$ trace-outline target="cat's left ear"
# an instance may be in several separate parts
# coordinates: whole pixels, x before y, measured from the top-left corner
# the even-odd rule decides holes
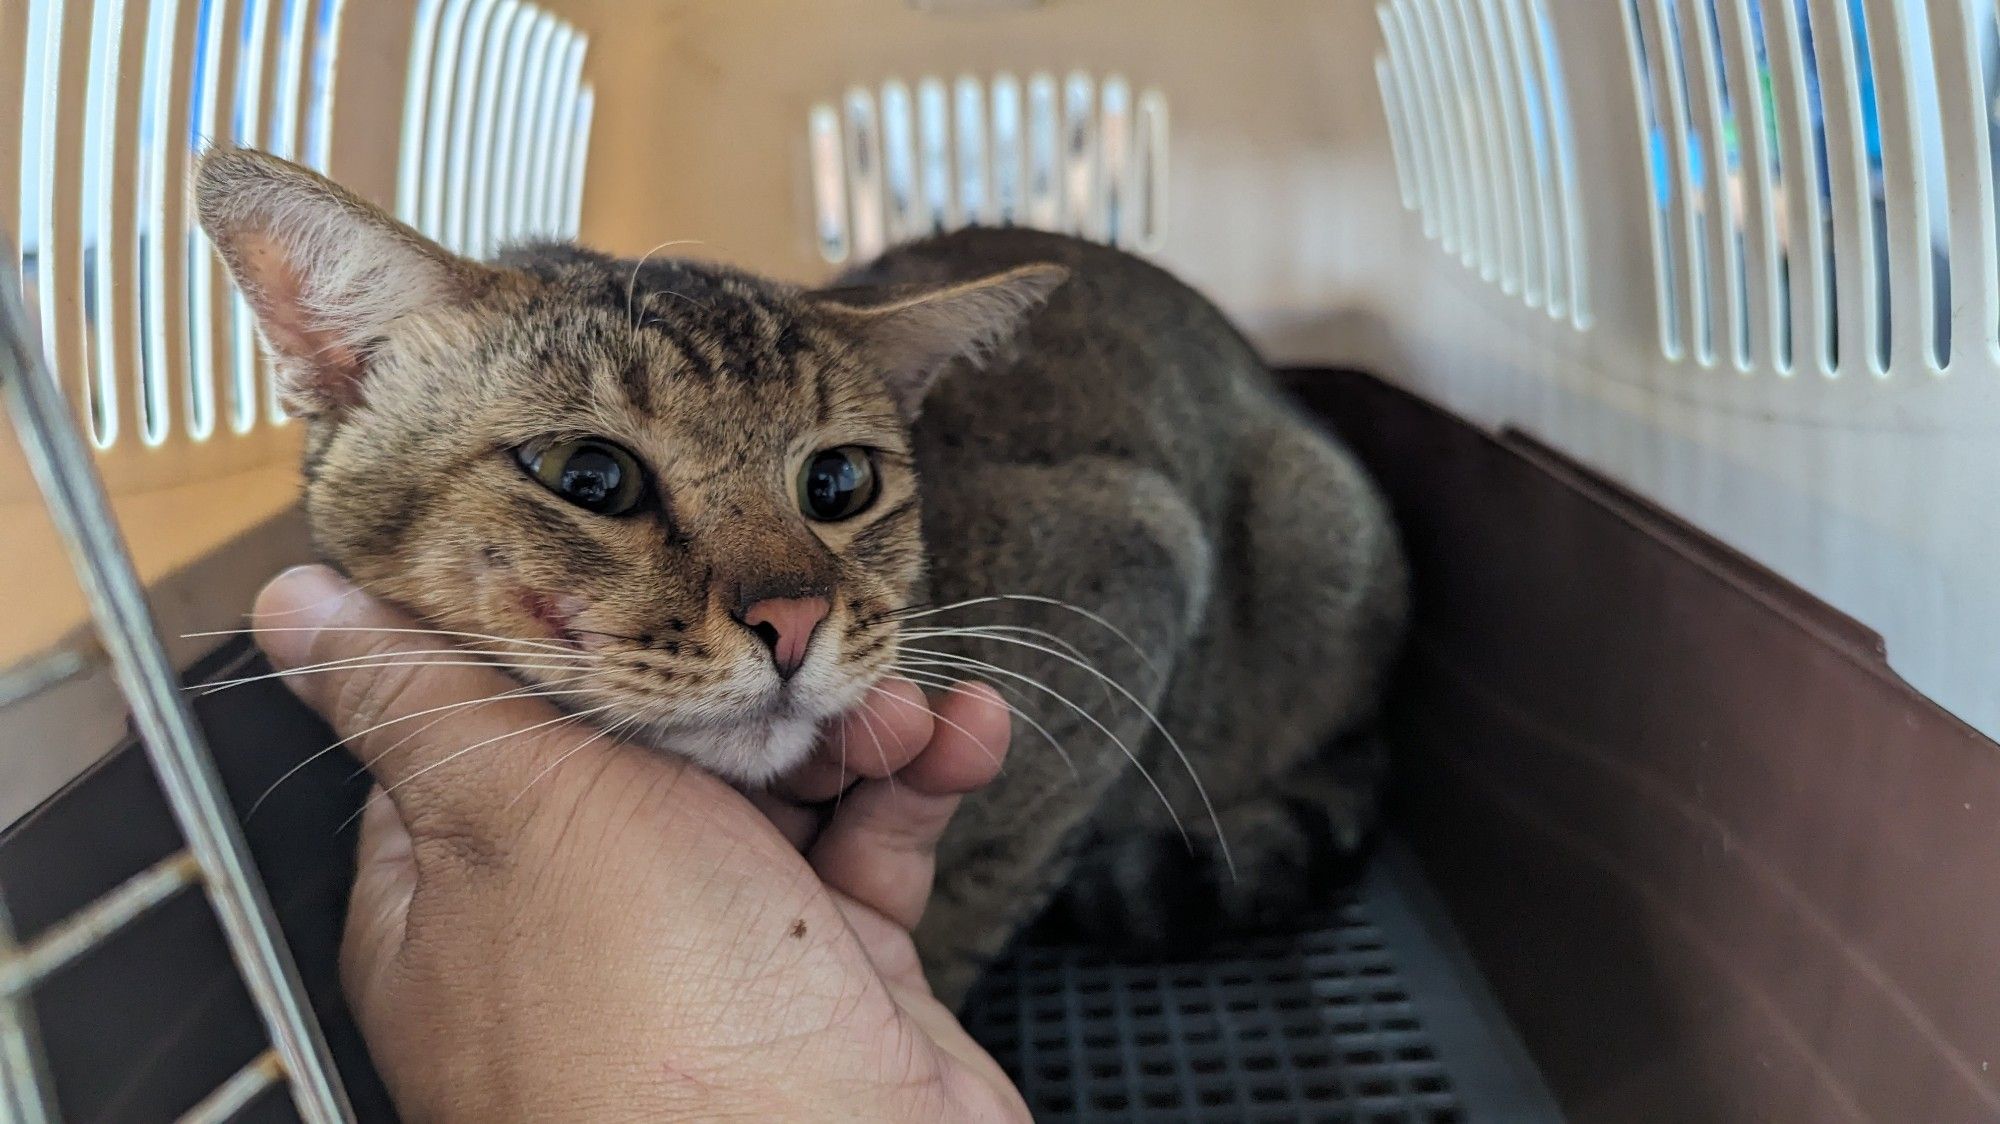
[[[857,339],[878,367],[903,417],[914,420],[930,387],[954,359],[979,356],[1007,342],[1020,328],[1026,317],[1069,277],[1069,269],[1059,265],[1037,262],[976,280],[903,294],[884,303],[856,306],[831,293],[820,297],[820,308]]]
[[[193,179],[201,223],[252,309],[273,362],[280,398],[291,412],[305,416],[334,416],[363,401],[374,345],[398,319],[470,299],[492,283],[499,272],[453,255],[371,204],[302,166],[251,149],[219,148],[204,154]]]

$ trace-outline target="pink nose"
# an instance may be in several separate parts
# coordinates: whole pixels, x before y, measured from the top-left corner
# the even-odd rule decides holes
[[[740,619],[770,650],[773,662],[781,678],[789,678],[805,661],[809,645],[818,625],[830,612],[830,604],[826,598],[776,598],[761,600],[749,606]]]

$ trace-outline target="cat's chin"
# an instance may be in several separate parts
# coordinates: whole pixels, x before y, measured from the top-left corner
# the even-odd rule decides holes
[[[745,786],[760,787],[804,763],[815,745],[818,722],[807,718],[786,717],[755,720],[738,725],[675,730],[656,739],[661,748],[680,754],[725,779]]]

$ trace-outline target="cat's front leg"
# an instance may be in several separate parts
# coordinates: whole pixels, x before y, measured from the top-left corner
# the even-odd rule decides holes
[[[903,642],[904,664],[915,672],[989,680],[1016,708],[1011,757],[993,785],[969,798],[940,845],[936,891],[915,937],[938,997],[956,1007],[983,969],[1047,906],[1075,866],[1075,853],[1104,817],[1123,814],[1103,805],[1121,777],[1160,774],[1156,715],[1207,597],[1213,555],[1200,521],[1170,482],[1158,474],[1103,457],[1051,466],[996,466],[954,478],[933,491],[935,582],[940,605],[1005,594],[1032,597],[984,603],[977,614],[940,612],[928,634]],[[1198,817],[1201,805],[1193,802],[1178,814]]]
[[[927,977],[939,999],[956,1011],[987,966],[1005,950],[1014,937],[1046,908],[1076,868],[1076,851],[1091,834],[1091,821],[1111,778],[1103,783],[1069,789],[1037,800],[1023,794],[982,805],[940,846],[940,876],[925,914],[914,934]]]

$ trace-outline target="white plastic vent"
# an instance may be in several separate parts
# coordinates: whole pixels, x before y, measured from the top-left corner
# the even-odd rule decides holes
[[[1942,374],[1962,355],[1991,363],[2000,322],[1994,243],[1992,76],[1993,5],[1943,0],[1624,0],[1628,43],[1654,191],[1651,214],[1662,351],[1671,359],[1781,374]]]
[[[1540,0],[1388,0],[1376,7],[1387,50],[1375,63],[1404,205],[1420,215],[1424,233],[1504,292],[1581,328],[1590,321],[1573,136],[1565,85],[1552,26]]]
[[[580,223],[582,187],[594,107],[594,92],[581,76],[587,40],[573,25],[521,0],[425,0],[417,11],[406,89],[397,203],[399,216],[454,251],[482,258],[522,238],[574,238]]]
[[[247,432],[276,411],[268,397],[245,308],[224,298],[205,240],[193,223],[182,189],[190,157],[209,138],[223,136],[321,166],[325,161],[341,0],[58,0],[29,0],[7,25],[10,42],[0,42],[0,80],[19,83],[21,113],[14,146],[0,147],[0,219],[15,232],[19,268],[46,353],[99,450],[129,440],[161,446],[177,431],[194,442],[209,439],[224,416],[232,432]]]
[[[816,243],[828,263],[871,258],[895,242],[970,225],[1022,225],[1061,231],[1143,251],[1158,250],[1165,238],[1168,116],[1164,95],[1152,89],[1135,92],[1121,75],[1098,78],[1079,70],[1063,78],[1036,72],[1024,82],[1007,72],[996,73],[988,80],[964,74],[951,83],[925,76],[913,88],[901,79],[889,78],[876,90],[852,87],[840,102],[814,105],[807,120]]]

